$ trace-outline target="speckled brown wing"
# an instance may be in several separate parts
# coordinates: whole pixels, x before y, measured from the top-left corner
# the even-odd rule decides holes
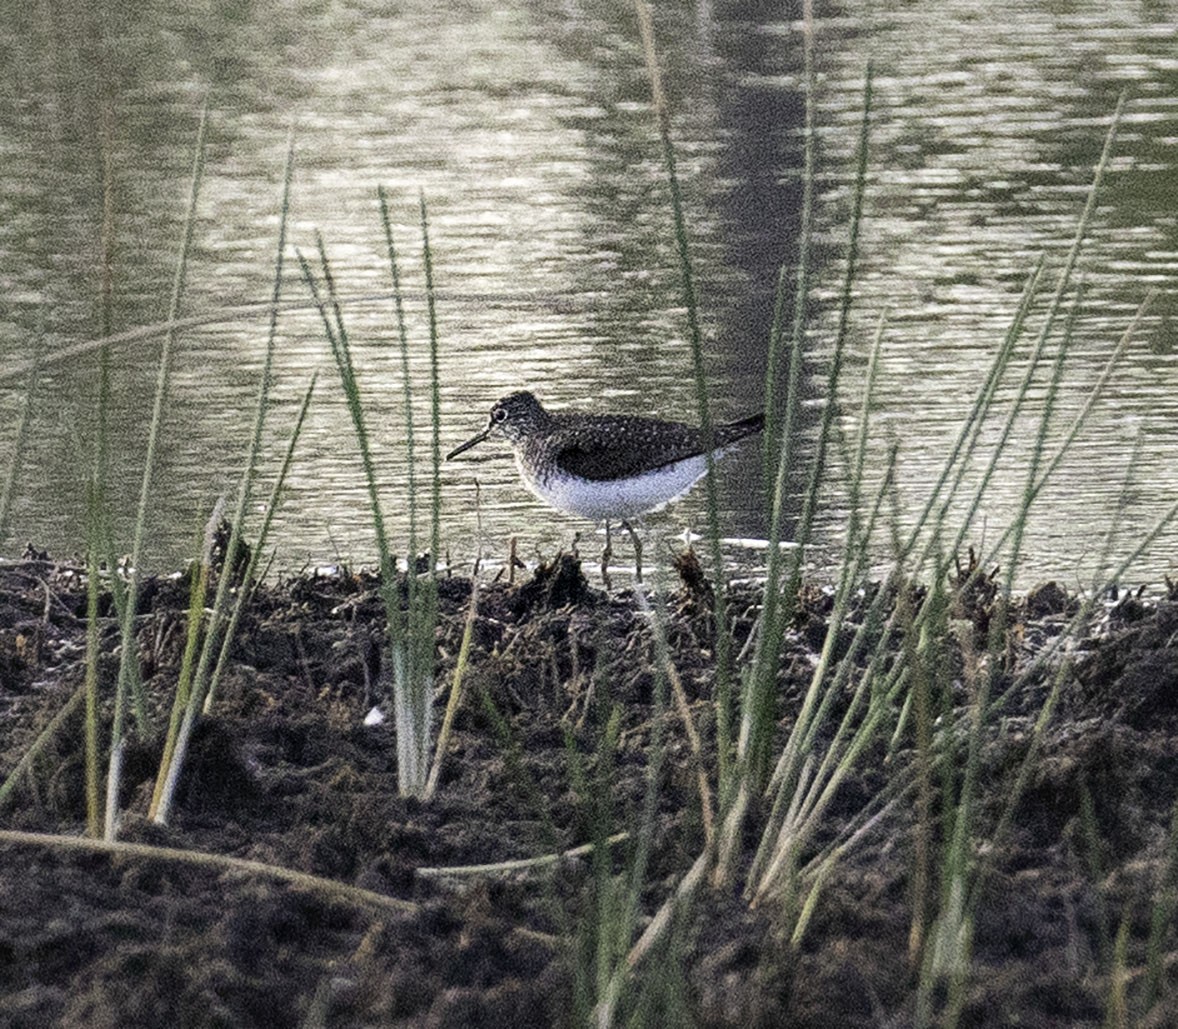
[[[555,443],[555,466],[564,472],[591,481],[609,481],[627,478],[702,454],[705,450],[700,429],[687,424],[621,416],[601,416],[580,422]],[[716,446],[721,449],[763,428],[763,415],[757,414],[736,422],[716,426],[714,431]]]
[[[703,446],[699,429],[684,424],[634,418],[602,416],[578,425],[576,431],[560,443],[555,459],[556,466],[564,472],[590,481],[609,481],[631,477],[703,453]]]

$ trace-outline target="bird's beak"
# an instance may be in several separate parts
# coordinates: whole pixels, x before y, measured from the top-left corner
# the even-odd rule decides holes
[[[492,432],[493,426],[487,426],[489,427],[456,448],[446,455],[446,460],[450,460],[485,440]]]

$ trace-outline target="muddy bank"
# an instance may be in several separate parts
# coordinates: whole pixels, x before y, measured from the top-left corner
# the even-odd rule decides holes
[[[435,800],[398,799],[392,723],[364,725],[368,711],[386,700],[382,603],[370,574],[291,578],[259,589],[245,616],[215,710],[199,727],[172,824],[160,828],[144,819],[184,640],[188,590],[182,581],[160,578],[145,585],[138,638],[154,724],[126,753],[122,840],[261,862],[353,888],[344,892],[247,868],[180,862],[152,849],[121,855],[55,848],[25,840],[0,842],[0,1024],[16,1026],[538,1026],[578,1024],[593,1005],[592,931],[602,872],[628,869],[635,839],[612,843],[607,861],[582,852],[541,868],[465,875],[437,871],[559,853],[640,824],[654,739],[665,738],[650,853],[639,904],[648,919],[674,890],[703,846],[696,766],[679,720],[670,712],[657,721],[659,682],[651,623],[629,591],[608,595],[586,583],[575,560],[564,558],[518,584],[482,585],[464,691]],[[1008,837],[987,859],[962,1025],[1101,1026],[1116,995],[1111,976],[1120,931],[1130,1007],[1145,1025],[1178,1025],[1178,946],[1172,926],[1162,936],[1160,998],[1145,1015],[1147,941],[1167,874],[1166,844],[1178,782],[1178,602],[1127,597],[1106,605],[1076,652]],[[799,948],[782,939],[770,904],[751,911],[737,890],[706,890],[643,974],[645,994],[626,1002],[641,1025],[872,1027],[913,1022],[917,974],[906,956],[912,915],[913,806],[904,804],[859,840],[833,872]],[[85,585],[81,570],[42,559],[0,567],[0,774],[6,775],[83,684]],[[74,707],[0,812],[0,829],[79,835],[85,822],[80,704]],[[714,763],[715,644],[709,584],[689,573],[666,599],[667,642],[711,767]],[[979,847],[1021,767],[1055,664],[1009,697],[980,755]],[[830,615],[828,593],[807,587],[787,639],[776,703],[782,738],[795,717]],[[1021,598],[1011,622],[1001,683],[1008,684],[1061,632],[1078,601],[1055,587]],[[831,839],[907,760],[911,743],[866,754],[827,815]],[[436,711],[440,715],[464,628],[472,583],[458,577],[441,580]],[[733,654],[742,654],[761,600],[748,585],[731,594]],[[108,695],[117,669],[117,629],[104,598],[100,675]],[[983,631],[989,598],[977,595],[962,610]]]

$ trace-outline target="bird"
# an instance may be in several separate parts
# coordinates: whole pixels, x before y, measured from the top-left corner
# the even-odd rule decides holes
[[[502,437],[511,445],[523,483],[532,493],[559,511],[605,524],[606,542],[602,557],[603,580],[609,587],[610,521],[619,521],[635,542],[636,578],[641,583],[641,543],[628,520],[659,509],[686,493],[707,472],[707,443],[702,428],[679,422],[631,415],[548,411],[531,391],[517,391],[492,405],[487,427],[448,453],[449,461],[494,436]],[[712,427],[713,457],[718,458],[729,452],[737,442],[762,430],[765,416],[760,413]]]

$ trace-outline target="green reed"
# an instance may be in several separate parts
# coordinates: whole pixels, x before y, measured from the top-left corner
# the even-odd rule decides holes
[[[423,193],[419,197],[420,220],[429,332],[431,440],[431,533],[430,537],[432,578],[441,559],[440,523],[441,513],[441,421],[439,345],[432,251],[429,236],[429,220],[425,197]]]
[[[98,552],[99,501],[96,485],[90,481],[87,491],[87,558],[86,649],[84,677],[85,703],[84,728],[84,749],[87,834],[96,837],[102,833],[102,816],[100,791],[98,662],[100,650],[99,613],[99,598],[100,590]]]
[[[800,401],[800,371],[804,330],[796,325],[791,358],[791,377],[773,492],[768,513],[768,558],[763,609],[758,622],[758,636],[750,668],[743,673],[740,728],[737,746],[737,772],[729,791],[714,875],[717,883],[731,876],[739,842],[752,798],[764,787],[770,767],[776,719],[776,681],[785,631],[794,610],[803,559],[826,476],[826,450],[830,443],[849,321],[850,299],[857,261],[858,238],[865,192],[871,105],[871,66],[866,74],[846,266],[838,329],[829,360],[824,405],[792,551],[787,559],[782,553],[787,487],[791,462],[795,414]],[[817,688],[810,689],[798,723],[804,725],[808,711],[818,696]],[[851,563],[850,555],[859,542],[847,534],[843,566]]]
[[[910,554],[921,534],[927,534],[930,541],[917,564],[922,568],[937,539],[943,538],[943,526],[948,515],[949,501],[963,479],[963,468],[980,436],[980,429],[993,405],[997,387],[1008,364],[1014,345],[1020,334],[1039,276],[1037,271],[1030,279],[1018,312],[971,410],[920,518],[897,557],[897,566]],[[789,741],[782,755],[783,761],[773,777],[779,788],[797,782],[801,763],[808,753],[822,719],[811,720],[811,703],[819,697],[820,678],[816,675],[811,688],[807,693]],[[883,698],[904,700],[906,711],[910,668],[905,662],[898,662],[878,692]],[[782,870],[792,867],[790,861],[781,859],[797,851],[799,841],[804,842],[808,835],[799,825],[781,841],[789,840],[788,850],[778,852],[777,867]],[[882,728],[886,707],[876,705],[877,717],[868,719],[851,737],[861,741],[856,750],[865,745],[864,730]],[[1003,539],[1018,531],[1026,516],[1026,511],[1038,490],[1028,490],[1028,500]],[[1017,389],[1012,406],[1016,411],[1030,389],[1030,376],[1026,375]],[[934,605],[929,605],[916,614],[912,621],[912,631],[927,631],[924,622]],[[872,620],[868,617],[860,629],[852,646],[853,654],[866,635]],[[980,493],[976,492],[965,525],[971,521],[980,501]],[[994,467],[995,455],[982,476],[983,485],[988,481]],[[889,591],[885,589],[878,591],[874,604],[882,604]],[[1050,319],[1064,294],[1057,288],[1055,302],[1049,314]],[[774,811],[779,811],[785,804],[785,795],[779,794]],[[944,564],[939,564],[934,580],[944,575]],[[1042,354],[1042,334],[1035,348],[1036,355]],[[1065,265],[1064,275],[1069,274],[1075,258]],[[824,694],[828,698],[838,690],[827,687]],[[763,881],[755,892],[764,890],[769,883]],[[1079,232],[1085,231],[1087,222],[1083,217]],[[1038,439],[1045,440],[1045,429],[1041,427]],[[811,782],[808,788],[812,796],[817,784]],[[1048,404],[1044,414],[1049,419],[1052,405]],[[1040,463],[1037,457],[1031,463],[1035,469]],[[1048,466],[1053,469],[1059,462],[1054,459]],[[754,862],[754,871],[762,867],[762,863]],[[844,660],[843,669],[850,667],[851,662]],[[960,544],[963,535],[959,532],[956,546]],[[832,618],[831,632],[838,628]],[[1009,434],[1004,432],[1003,445]],[[1034,480],[1040,489],[1041,480]],[[929,597],[935,600],[936,590]]]
[[[408,778],[402,789],[423,795],[432,792],[429,783],[437,780],[430,767],[431,686],[434,672],[434,628],[438,619],[437,572],[440,547],[440,393],[438,359],[438,340],[432,254],[428,229],[428,210],[424,196],[418,197],[429,332],[431,438],[430,443],[430,514],[429,575],[423,578],[416,571],[418,556],[418,509],[417,458],[415,450],[414,395],[402,288],[385,189],[378,186],[378,201],[392,278],[401,363],[407,468],[408,472],[409,553],[406,576],[406,609],[397,608],[393,632],[406,643],[408,687],[398,694],[395,686],[394,705],[398,736],[399,769],[403,760]],[[459,678],[451,689],[458,689]]]
[[[432,799],[436,793],[446,750],[462,696],[462,684],[467,670],[478,608],[479,591],[477,578],[471,578],[471,595],[465,622],[442,723],[438,735],[425,789],[423,795],[426,800]]]
[[[687,316],[696,402],[705,450],[705,493],[710,555],[715,593],[718,742],[720,757],[726,768],[731,749],[732,671],[731,639],[729,634],[723,558],[720,540],[718,492],[715,473],[714,424],[711,412],[691,253],[671,133],[670,113],[662,85],[650,9],[646,0],[635,0],[635,7],[667,176],[685,308]]]
[[[315,387],[314,377],[304,397],[258,534],[242,576],[236,575],[244,549],[242,533],[256,484],[273,379],[273,361],[276,348],[294,161],[293,132],[288,139],[265,355],[258,386],[251,440],[240,476],[223,563],[199,651],[197,645],[204,609],[204,596],[211,578],[211,538],[207,535],[203,555],[194,573],[185,651],[177,691],[148,815],[159,824],[167,824],[193,730],[200,716],[211,709],[242,612],[250,594],[294,452]],[[222,520],[218,510],[209,521],[210,531]],[[230,599],[236,587],[236,600],[230,614]]]
[[[303,275],[321,316],[350,413],[364,471],[381,569],[381,589],[388,623],[389,658],[393,673],[393,704],[397,743],[398,790],[404,795],[423,796],[429,785],[434,665],[434,629],[437,617],[437,592],[435,571],[421,582],[416,569],[417,501],[416,479],[412,477],[407,497],[412,541],[405,580],[407,600],[403,604],[398,586],[396,563],[389,549],[367,426],[348,335],[327,254],[321,237],[316,237],[323,289],[303,254],[298,253]],[[421,211],[430,316],[432,455],[432,489],[431,544],[438,547],[440,494],[439,391],[437,380],[437,336],[433,305],[432,266],[424,201]],[[409,368],[400,281],[384,192],[379,197],[394,286],[394,298],[402,344],[402,367]],[[407,434],[411,436],[412,395],[407,374],[404,386]],[[437,552],[430,554],[430,563],[436,570]]]
[[[282,493],[316,385],[317,375],[312,379],[304,395],[289,437],[283,461],[265,507],[266,513],[240,579],[232,612],[226,616],[230,587],[225,583],[236,580],[235,566],[226,561],[222,568],[214,604],[208,615],[208,623],[192,686],[183,704],[183,719],[171,722],[158,774],[149,815],[157,824],[167,824],[193,732],[201,716],[209,713],[217,686],[227,665],[240,619],[259,577],[260,563],[266,548],[273,519],[281,503]],[[189,639],[195,633],[190,610]],[[207,671],[215,653],[216,661],[211,674]]]
[[[202,111],[197,137],[188,204],[173,285],[168,321],[169,327],[164,336],[157,372],[157,379],[135,524],[124,609],[122,613],[120,659],[111,732],[111,757],[108,771],[104,838],[112,841],[117,831],[118,800],[127,693],[133,684],[138,684],[135,698],[141,724],[146,725],[146,707],[138,674],[134,626],[144,537],[152,485],[176,338],[175,324],[185,290],[188,262],[194,235],[197,203],[204,169],[208,120],[207,102]]]
[[[315,385],[313,378],[304,396],[266,513],[243,573],[237,575],[246,548],[241,535],[257,481],[273,378],[273,360],[277,345],[279,314],[294,162],[293,132],[287,142],[282,198],[279,205],[278,236],[264,358],[259,380],[249,448],[238,481],[237,499],[230,517],[230,533],[211,607],[205,619],[205,596],[212,579],[212,534],[223,518],[219,502],[210,519],[200,560],[193,570],[184,655],[148,815],[160,825],[168,822],[193,731],[201,715],[210,711],[243,609],[250,594],[269,531]],[[230,603],[236,589],[236,601],[230,614]],[[108,794],[107,805],[109,810],[113,800]]]
[[[16,433],[9,465],[0,494],[0,543],[7,538],[8,521],[15,493],[15,486],[23,457],[34,408],[34,403],[40,372],[40,355],[43,341],[39,338],[35,344],[36,349],[25,389],[24,400],[18,420]]]
[[[187,615],[185,641],[173,704],[156,782],[149,808],[149,818],[157,816],[168,772],[173,763],[177,741],[182,721],[191,701],[194,671],[201,637],[205,599],[212,574],[214,535],[223,517],[223,502],[219,500],[210,516],[205,529],[199,560],[190,565],[190,597]],[[223,578],[231,578],[231,565],[225,563]]]
[[[1178,912],[1178,799],[1172,807],[1171,822],[1163,853],[1164,861],[1151,910],[1150,926],[1146,947],[1146,973],[1144,987],[1143,1014],[1152,1010],[1161,998],[1163,991],[1164,961],[1163,946],[1167,933],[1172,932]]]
[[[775,720],[774,686],[784,632],[801,582],[801,566],[805,547],[808,543],[826,477],[826,450],[830,442],[848,331],[851,299],[857,266],[859,236],[866,185],[872,94],[872,72],[870,64],[866,70],[855,180],[837,332],[829,360],[823,409],[806,489],[802,498],[802,509],[795,533],[796,548],[791,553],[787,576],[782,576],[780,540],[782,535],[783,495],[790,464],[789,445],[783,440],[775,483],[770,525],[765,607],[758,644],[743,697],[741,734],[743,774],[750,777],[753,789],[763,786],[767,775]],[[856,542],[848,533],[846,557]],[[800,365],[801,343],[794,348],[794,357]],[[795,338],[800,341],[804,331],[798,325]]]
[[[833,660],[835,640],[846,637],[851,603],[868,573],[872,542],[886,497],[895,497],[895,444],[868,505],[864,479],[870,408],[885,322],[881,319],[866,376],[855,444],[846,455],[850,512],[833,609],[819,660],[785,744],[775,744],[776,688],[784,636],[800,577],[800,550],[787,561],[780,550],[800,383],[810,212],[805,209],[785,413],[780,423],[767,405],[766,467],[776,471],[769,511],[769,573],[751,668],[744,670],[733,776],[726,771],[732,724],[725,719],[724,667],[717,670],[717,714],[722,820],[715,844],[709,842],[610,978],[601,1025],[613,1018],[624,979],[662,938],[708,876],[720,885],[735,877],[746,823],[756,817],[761,839],[745,879],[744,894],[752,905],[774,903],[788,939],[799,946],[834,868],[865,835],[907,803],[916,803],[916,847],[909,947],[913,967],[920,967],[919,1017],[929,1016],[932,985],[947,984],[940,1012],[952,1021],[960,1011],[972,958],[972,934],[984,877],[974,857],[979,745],[1005,699],[1043,670],[1064,642],[1054,644],[997,697],[992,696],[1021,546],[1033,505],[1087,422],[1144,314],[1144,303],[1127,327],[1062,440],[1049,444],[1084,290],[1071,285],[1124,107],[1116,108],[1083,212],[1017,382],[1009,384],[1010,400],[998,400],[1033,307],[1042,296],[1043,260],[1029,274],[1019,304],[916,522],[905,532],[894,529],[894,569],[880,587],[867,595],[848,650],[840,661]],[[950,562],[974,526],[1000,457],[1009,452],[1015,424],[1045,367],[1049,379],[1028,458],[1021,504],[978,565],[950,584]],[[839,430],[834,421],[850,312],[865,182],[871,86],[869,67],[838,331],[826,373],[826,400],[796,535],[805,544],[826,478],[826,451]],[[985,662],[974,652],[974,695],[963,712],[953,708],[949,657],[955,646],[952,606],[1000,553],[1007,557]],[[883,787],[834,839],[815,846],[834,795],[871,748],[890,742],[892,760],[909,718],[915,719],[915,760],[896,764]],[[1023,793],[1070,662],[1065,660],[1037,717],[1030,745],[995,826],[992,842],[1000,845]],[[664,150],[670,153],[669,122],[659,83],[648,12],[640,2],[639,19]],[[697,324],[673,154],[666,161],[691,323]],[[776,391],[784,333],[783,271],[774,305],[766,389]],[[1114,583],[1178,513],[1175,504],[1104,580]],[[811,142],[814,80],[807,52],[807,148]],[[1071,640],[1083,631],[1091,600],[1063,634]],[[1050,364],[1046,357],[1070,293],[1061,339]],[[931,574],[931,587],[918,599],[911,585],[918,574]],[[849,695],[851,701],[837,721],[831,721],[832,699]],[[959,785],[951,773],[958,748],[966,768]],[[1154,909],[1164,913],[1176,905],[1172,888]],[[989,454],[972,476],[974,454],[984,444]],[[806,150],[807,197],[813,181],[812,159]],[[898,655],[891,644],[899,632],[905,640]],[[708,423],[701,379],[701,422]],[[996,445],[990,427],[1001,416]],[[768,801],[767,818],[755,814]]]

